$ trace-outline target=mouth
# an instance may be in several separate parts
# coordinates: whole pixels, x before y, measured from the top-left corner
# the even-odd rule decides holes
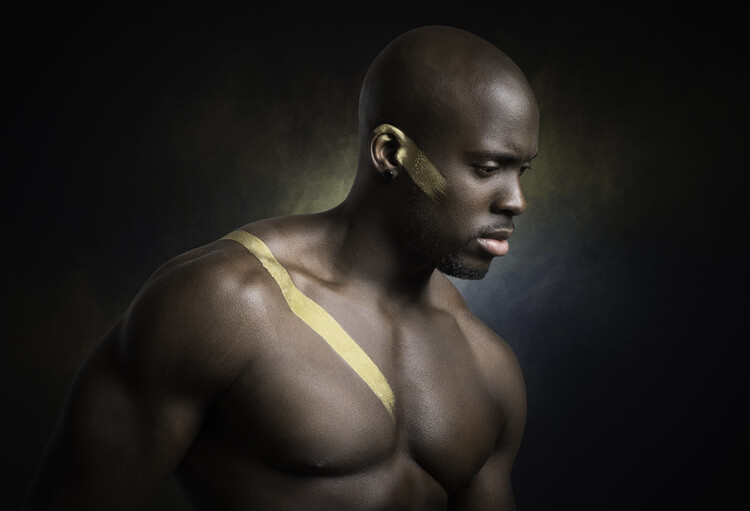
[[[507,254],[509,250],[509,244],[507,240],[512,234],[514,230],[501,230],[485,233],[481,235],[477,238],[480,245],[489,253],[494,256],[502,256]]]
[[[492,239],[502,241],[506,240],[513,234],[514,230],[512,229],[502,229],[496,231],[488,232],[480,235],[479,237],[482,239]]]

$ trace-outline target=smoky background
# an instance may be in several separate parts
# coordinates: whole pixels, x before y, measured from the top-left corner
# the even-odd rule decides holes
[[[512,345],[525,374],[529,406],[526,434],[513,471],[518,509],[717,509],[748,498],[740,491],[748,475],[747,361],[748,347],[746,164],[746,95],[739,49],[738,13],[718,6],[708,11],[586,11],[498,5],[489,11],[388,11],[261,10],[78,10],[71,8],[9,10],[3,20],[2,209],[3,226],[2,389],[6,509],[19,508],[59,413],[76,369],[153,272],[170,257],[217,238],[247,222],[267,217],[325,210],[343,199],[352,183],[357,159],[357,97],[367,66],[381,48],[402,31],[421,25],[444,24],[466,29],[498,45],[521,67],[536,93],[541,113],[540,152],[522,179],[529,209],[517,219],[509,255],[496,261],[482,281],[455,281],[472,310]],[[152,506],[154,510],[190,509],[179,487],[171,478]]]

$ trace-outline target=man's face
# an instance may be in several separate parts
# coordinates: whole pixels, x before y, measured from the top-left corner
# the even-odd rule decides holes
[[[525,201],[521,190],[520,177],[537,154],[538,126],[538,112],[534,101],[512,89],[497,86],[479,101],[475,100],[471,105],[463,105],[440,130],[444,134],[424,143],[422,150],[447,180],[446,195],[432,200],[416,187],[411,189],[406,213],[402,217],[406,241],[417,256],[426,260],[448,275],[468,279],[480,279],[486,274],[494,257],[504,255],[508,249],[507,239],[513,231],[513,217],[525,211]]]

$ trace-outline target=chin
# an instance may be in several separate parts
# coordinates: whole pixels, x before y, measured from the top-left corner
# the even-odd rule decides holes
[[[438,270],[447,275],[457,278],[467,280],[479,280],[485,277],[489,270],[489,262],[485,265],[474,263],[469,263],[452,255],[448,255],[440,260],[437,266]]]

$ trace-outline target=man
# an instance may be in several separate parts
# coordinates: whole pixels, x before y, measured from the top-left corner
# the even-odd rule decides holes
[[[537,153],[538,112],[533,93],[519,68],[496,47],[473,35],[449,27],[425,27],[404,33],[383,50],[369,68],[360,94],[360,150],[356,179],[347,200],[328,212],[253,222],[210,244],[176,257],[157,271],[81,367],[30,492],[28,509],[145,509],[165,478],[174,471],[197,509],[345,510],[454,509],[514,509],[510,474],[525,422],[525,393],[520,368],[509,346],[472,315],[445,274],[474,279],[483,277],[494,257],[506,254],[515,216],[526,208],[518,179]]]

